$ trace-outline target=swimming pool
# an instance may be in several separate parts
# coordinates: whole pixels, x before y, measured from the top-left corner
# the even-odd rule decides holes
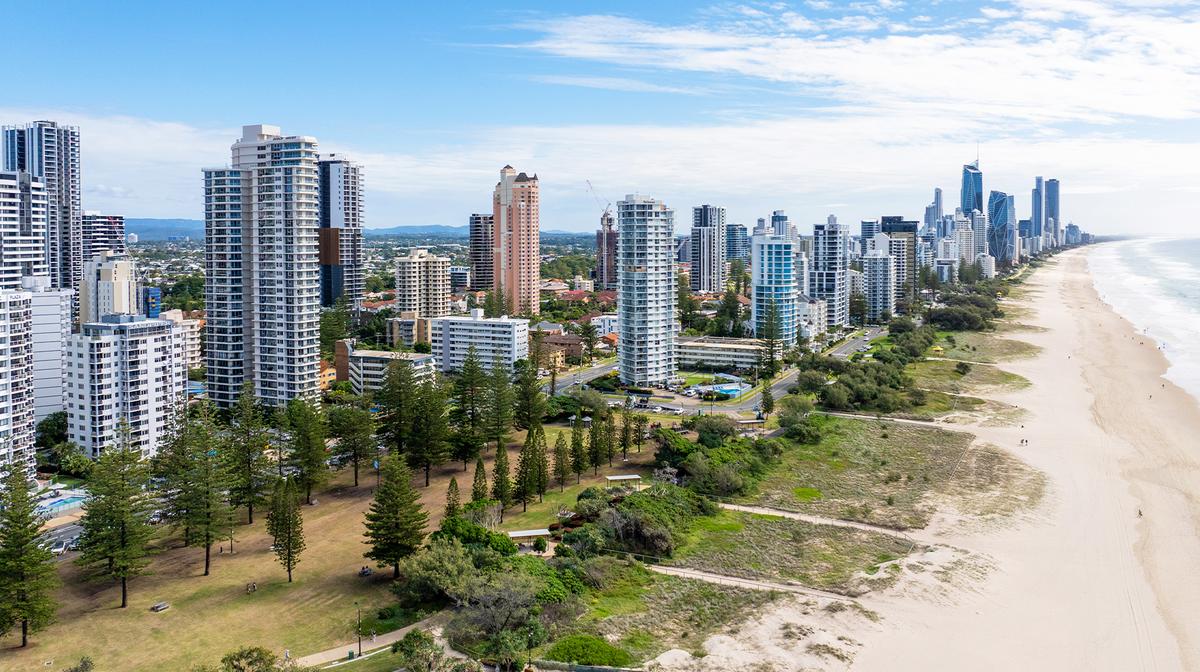
[[[39,504],[37,508],[41,513],[53,513],[74,508],[80,506],[86,497],[75,495],[71,496],[63,497]]]

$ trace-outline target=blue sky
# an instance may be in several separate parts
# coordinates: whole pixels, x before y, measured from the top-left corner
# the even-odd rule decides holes
[[[464,224],[469,213],[487,209],[498,169],[507,162],[542,177],[544,228],[583,230],[593,228],[599,211],[585,187],[589,178],[607,201],[635,191],[663,198],[686,222],[688,207],[706,202],[727,206],[731,220],[745,222],[783,207],[803,226],[833,213],[850,222],[892,213],[918,217],[938,185],[954,203],[960,166],[981,151],[986,187],[1015,193],[1024,218],[1035,174],[1062,179],[1065,216],[1094,231],[1178,232],[1194,228],[1179,215],[1194,211],[1200,106],[1200,16],[1195,2],[1059,0],[909,3],[898,0],[844,3],[808,2],[405,3],[57,3],[50,31],[8,31],[5,50],[30,66],[7,69],[0,121],[11,124],[46,117],[80,125],[84,138],[85,207],[134,216],[201,217],[199,168],[223,163],[241,124],[268,123],[318,138],[323,149],[350,153],[368,166],[368,225]]]

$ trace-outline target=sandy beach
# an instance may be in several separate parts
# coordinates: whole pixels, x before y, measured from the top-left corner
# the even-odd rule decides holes
[[[973,591],[959,592],[940,604],[899,595],[879,595],[885,623],[873,632],[859,633],[863,645],[852,668],[864,670],[1200,670],[1200,524],[1200,406],[1189,394],[1162,378],[1168,363],[1157,347],[1101,301],[1091,283],[1086,250],[1076,250],[1035,273],[1030,282],[1032,313],[1021,321],[1043,329],[1014,332],[1011,336],[1043,347],[1039,356],[1001,365],[1033,382],[1027,389],[994,397],[1028,411],[1016,427],[969,427],[982,441],[1004,447],[1046,475],[1049,492],[1037,510],[1007,528],[948,533],[944,542],[989,556],[995,568]]]

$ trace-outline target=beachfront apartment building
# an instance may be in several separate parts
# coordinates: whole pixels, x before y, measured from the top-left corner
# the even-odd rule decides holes
[[[320,262],[320,297],[322,307],[332,307],[340,299],[345,298],[347,305],[354,309],[360,305],[365,291],[365,278],[363,254],[364,187],[362,165],[338,154],[327,154],[318,159],[319,220],[318,243]]]
[[[676,269],[674,260],[673,211],[660,201],[644,195],[631,194],[617,204],[618,241],[618,368],[621,381],[627,385],[643,386],[666,385],[676,375],[675,340],[678,330],[676,315]]]
[[[814,247],[809,278],[809,294],[826,302],[827,310],[827,327],[839,327],[849,323],[849,290],[847,278],[847,241],[850,235],[848,226],[838,223],[836,216],[830,215],[826,222],[814,225]]]
[[[470,315],[441,317],[430,320],[431,342],[431,352],[437,358],[439,369],[444,372],[460,370],[473,346],[477,357],[484,368],[490,370],[495,362],[509,369],[518,361],[529,358],[529,323],[527,319],[507,317],[485,318],[482,309],[471,309]]]
[[[105,315],[100,321],[86,323],[68,340],[65,385],[64,389],[69,438],[94,460],[106,449],[120,443],[123,424],[128,427],[129,445],[146,458],[154,456],[186,398],[187,368],[184,362],[182,337],[172,322],[133,315]]]
[[[802,292],[798,275],[796,241],[786,235],[771,234],[754,235],[751,239],[751,286],[752,290],[751,323],[755,335],[763,335],[767,327],[767,319],[772,306],[777,317],[778,338],[785,343],[795,343],[797,336],[797,301]]]
[[[707,336],[698,337],[679,337],[677,344],[676,356],[679,366],[687,369],[716,370],[742,370],[747,371],[756,369],[761,362],[764,350],[762,340],[751,338],[726,338]],[[791,342],[779,341],[777,355],[782,358],[783,351],[791,346]]]
[[[317,140],[309,136],[283,136],[277,126],[248,125],[231,149],[231,167],[204,169],[205,201],[205,360],[209,398],[222,409],[234,405],[244,382],[250,381],[260,402],[277,408],[296,398],[319,394],[319,362],[320,272],[318,238],[319,204]]]
[[[5,437],[0,443],[0,471],[22,470],[32,477],[36,466],[34,445],[35,433],[35,399],[31,296],[29,292],[4,289],[0,291],[0,361],[0,436]]]
[[[397,258],[396,263],[395,279],[396,310],[400,312],[412,312],[418,317],[428,318],[439,317],[449,314],[449,300],[451,287],[449,258],[435,255],[426,248],[412,248],[407,255]]]

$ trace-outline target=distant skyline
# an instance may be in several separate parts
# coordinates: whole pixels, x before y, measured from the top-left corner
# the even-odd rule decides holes
[[[443,5],[369,6],[268,2],[248,6],[222,1],[193,5],[60,3],[48,29],[9,31],[9,52],[38,55],[8,70],[0,124],[47,118],[82,127],[83,208],[138,218],[203,218],[201,168],[224,165],[242,124],[265,123],[318,138],[322,152],[344,152],[365,165],[366,226],[466,225],[471,212],[489,212],[498,169],[507,163],[541,178],[541,227],[583,232],[596,229],[603,204],[636,192],[650,195],[682,214],[705,202],[727,208],[727,222],[747,225],[782,208],[804,233],[831,213],[847,223],[892,213],[919,220],[936,186],[955,204],[963,165],[980,156],[984,190],[1016,194],[1017,219],[1028,218],[1035,175],[1061,179],[1063,219],[1098,233],[1189,234],[1200,178],[1194,160],[1200,148],[1200,16],[1196,3],[1170,0],[1015,0],[1007,2],[805,2],[783,3],[447,3]],[[601,204],[587,191],[586,179],[595,185]],[[103,35],[103,48],[84,48]]]

